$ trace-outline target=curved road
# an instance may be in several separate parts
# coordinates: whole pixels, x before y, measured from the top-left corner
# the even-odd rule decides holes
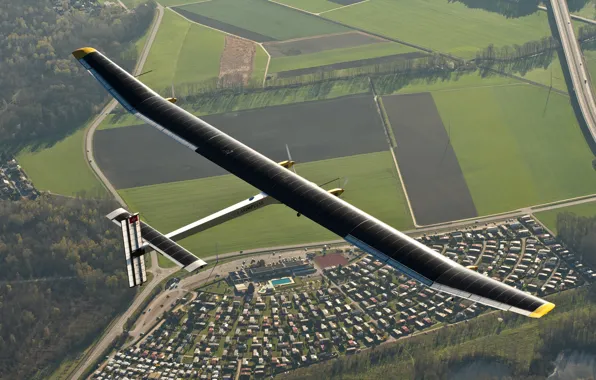
[[[596,106],[590,78],[579,44],[576,38],[566,0],[550,0],[551,9],[553,12],[562,45],[572,81],[575,96],[578,101],[584,119],[594,142],[596,143]]]
[[[89,352],[84,359],[78,366],[71,378],[78,379],[82,376],[86,368],[90,365],[98,358],[114,339],[122,333],[124,324],[126,321],[139,306],[142,302],[163,279],[178,270],[178,268],[164,269],[160,269],[158,265],[156,253],[152,251],[151,256],[152,265],[149,272],[153,274],[153,278],[150,282],[146,283],[141,293],[136,296],[133,302],[123,315],[121,315],[116,322],[111,325],[108,330],[100,340]],[[86,158],[88,163],[95,174],[122,207],[126,207],[126,204],[95,162],[93,155],[93,136],[96,129],[110,112],[115,108],[118,102],[114,99],[109,102],[86,130],[84,148]],[[158,4],[157,7],[157,16],[153,22],[150,33],[141,53],[140,57],[134,69],[133,74],[138,75],[141,71],[145,63],[163,16],[164,8]]]
[[[85,133],[85,138],[84,147],[86,159],[89,165],[95,174],[121,206],[126,208],[126,204],[113,186],[105,176],[95,161],[93,153],[93,136],[98,126],[102,123],[105,118],[115,107],[119,103],[113,98],[104,108],[87,129]],[[150,33],[135,67],[133,71],[133,75],[139,75],[145,63],[162,20],[164,11],[163,6],[157,4],[157,16],[152,24]]]

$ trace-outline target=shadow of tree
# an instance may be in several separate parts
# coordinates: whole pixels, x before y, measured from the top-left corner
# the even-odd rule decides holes
[[[459,2],[470,8],[479,9],[483,9],[492,12],[498,13],[508,18],[517,18],[526,16],[533,13],[538,10],[538,7],[540,0],[467,0],[448,0],[449,3]],[[586,2],[590,0],[574,0],[578,2],[582,1]]]

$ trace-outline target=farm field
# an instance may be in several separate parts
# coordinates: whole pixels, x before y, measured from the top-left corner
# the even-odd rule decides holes
[[[183,108],[199,116],[275,106],[305,102],[332,99],[344,96],[365,93],[371,91],[367,78],[354,78],[352,79],[293,87],[264,90],[255,92],[237,93],[220,93],[198,97],[193,104],[178,103]],[[143,122],[129,113],[119,117],[112,114],[106,117],[98,130],[108,129],[142,124]]]
[[[264,0],[213,0],[208,2],[186,5],[174,9],[178,11],[183,11],[184,15],[193,20],[239,36],[261,42],[262,38],[248,34],[242,34],[246,31],[270,38],[265,40],[284,40],[318,35],[345,32],[349,29],[310,15],[305,14],[287,7]],[[195,19],[188,13],[192,13],[200,17]],[[211,21],[200,18],[209,18]]]
[[[170,94],[172,83],[177,89],[177,93],[184,92],[184,84],[197,83],[217,77],[219,72],[220,57],[224,47],[224,34],[220,32],[189,22],[170,10],[165,10],[163,18],[149,55],[142,71],[151,71],[141,77],[143,82],[157,91],[165,95]],[[197,55],[203,58],[197,60]]]
[[[273,73],[291,70],[314,67],[343,62],[354,61],[365,59],[413,52],[417,52],[416,49],[396,43],[390,42],[383,42],[353,47],[336,49],[315,53],[273,58],[270,65],[269,72]]]
[[[382,151],[388,148],[380,120],[371,95],[362,95],[325,101],[303,103],[232,113],[205,116],[205,121],[276,161],[287,160],[286,143],[291,151],[292,158],[298,162],[309,162]],[[98,164],[111,183],[118,189],[128,188],[208,177],[226,174],[222,169],[183,146],[151,126],[141,125],[132,127],[97,131],[94,140],[95,156]],[[143,149],[137,152],[135,160],[129,160],[129,147],[139,141],[143,141]],[[138,162],[144,162],[140,168]]]
[[[596,216],[596,203],[594,202],[565,207],[563,208],[535,213],[534,215],[553,232],[556,234],[557,232],[557,216],[559,213],[563,213],[567,212],[575,214],[578,216],[588,217],[592,217]]]
[[[80,130],[51,147],[41,149],[33,152],[26,149],[17,154],[17,160],[38,190],[47,191],[57,194],[72,196],[85,192],[90,197],[102,196],[106,194],[104,187],[97,179],[87,164],[84,156],[83,147],[84,134],[85,128],[81,128]]]
[[[255,52],[255,56],[253,64],[252,80],[259,81],[264,81],[265,72],[267,65],[268,60],[268,56],[266,52],[262,46],[258,45],[257,44]]]
[[[593,0],[588,0],[586,4],[580,9],[578,10],[574,10],[570,9],[571,12],[576,15],[587,18],[592,19],[596,19],[596,2]]]
[[[449,136],[430,93],[417,93],[419,94],[397,95],[383,97],[383,102],[396,142],[396,155],[415,218],[418,225],[427,225],[470,218],[477,216],[477,212],[453,148],[449,142]]]
[[[487,77],[482,77],[478,71],[459,75],[453,73],[445,78],[436,77],[407,79],[399,75],[387,75],[373,79],[378,93],[383,95],[400,94],[427,92],[445,92],[458,91],[463,89],[489,87],[525,85],[513,78],[495,75]]]
[[[331,10],[340,7],[341,5],[330,1],[324,0],[273,0],[276,2],[280,3],[309,12],[313,13],[317,13]]]
[[[351,48],[359,46],[373,44],[383,42],[388,42],[387,40],[360,32],[353,31],[353,32],[342,33],[302,38],[292,40],[268,42],[263,45],[273,58],[289,56],[295,56],[303,54],[309,54],[321,52],[328,50]]]
[[[348,178],[343,199],[397,228],[407,229],[413,226],[390,154],[386,151],[296,165],[298,173],[308,179],[318,183],[325,182],[336,177]],[[140,212],[143,219],[160,231],[167,232],[217,211],[252,195],[258,191],[242,181],[230,175],[122,190],[121,194],[133,210]],[[205,257],[215,254],[217,244],[219,253],[265,247],[329,240],[339,238],[304,217],[298,218],[292,210],[282,205],[273,205],[181,241],[182,245],[197,255]],[[338,186],[334,183],[328,186]]]
[[[512,210],[523,207],[594,193],[596,182],[591,164],[593,157],[580,130],[567,97],[554,93],[549,94],[549,90],[527,85],[481,88],[472,88],[455,92],[434,92],[433,97],[445,126],[450,125],[450,139],[479,214],[484,215]]]
[[[536,12],[528,16],[516,18],[507,18],[500,14],[478,9],[467,8],[463,3],[438,0],[413,0],[409,1],[373,0],[360,4],[326,13],[322,16],[365,30],[443,52],[447,52],[463,58],[473,58],[477,51],[493,44],[497,47],[507,45],[520,44],[551,35],[546,12]]]

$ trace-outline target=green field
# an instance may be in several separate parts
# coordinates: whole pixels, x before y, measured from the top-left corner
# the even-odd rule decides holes
[[[586,4],[581,10],[572,12],[572,13],[577,15],[583,17],[591,19],[596,19],[596,1],[594,0],[589,0]]]
[[[256,45],[255,56],[253,64],[253,70],[251,80],[260,81],[262,82],[264,80],[265,72],[269,58],[268,54],[265,50],[261,45]]]
[[[313,13],[317,13],[331,10],[339,7],[342,5],[325,0],[274,0],[274,2],[281,3],[286,5]]]
[[[594,202],[565,207],[563,208],[535,213],[534,215],[553,232],[557,234],[557,215],[560,213],[570,212],[579,216],[590,217],[596,217],[596,203]]]
[[[85,127],[70,136],[50,147],[31,152],[28,148],[22,151],[16,156],[17,160],[38,190],[49,191],[53,193],[72,196],[85,191],[89,197],[102,196],[106,194],[104,187],[97,179],[87,164],[83,149]]]
[[[463,89],[489,87],[513,85],[521,85],[521,82],[513,78],[503,76],[495,75],[487,77],[482,77],[477,71],[460,75],[453,73],[445,78],[434,78],[432,77],[412,79],[405,83],[402,76],[398,75],[386,75],[374,78],[375,87],[378,93],[383,95],[398,94],[417,93],[421,92],[454,91]]]
[[[272,73],[290,70],[320,66],[337,63],[380,57],[417,51],[416,49],[401,44],[390,42],[377,43],[348,48],[336,49],[315,53],[273,58],[269,70]]]
[[[265,0],[213,0],[206,2],[181,6],[182,9],[229,24],[279,40],[284,40],[326,34],[344,32],[348,29],[321,19],[315,16],[311,16]]]
[[[230,175],[122,190],[121,195],[133,210],[141,212],[141,216],[157,229],[165,233],[238,202],[259,192],[242,181]],[[412,228],[412,222],[389,151],[302,164],[297,167],[298,174],[318,183],[337,177],[347,177],[348,181],[343,198],[391,225],[403,229]],[[219,253],[273,246],[329,240],[339,238],[304,217],[297,218],[295,212],[282,205],[273,205],[181,241],[183,245],[197,255],[205,257],[215,254],[217,244]]]
[[[189,83],[198,83],[218,77],[220,57],[224,47],[225,34],[187,21],[172,11],[166,10],[149,55],[143,68],[143,72],[152,71],[139,78],[146,84],[155,90],[169,95],[172,84],[176,87]],[[176,91],[176,95],[185,90],[183,86]]]
[[[384,0],[372,0],[365,3],[325,13],[324,17],[369,31],[412,43],[435,50],[466,58],[473,58],[476,52],[492,44],[498,46],[520,44],[551,35],[546,12],[536,12],[526,17],[508,18],[499,14],[479,9],[468,8],[459,2],[449,2],[445,0],[412,0],[406,1]]]
[[[451,140],[479,214],[486,215],[593,193],[596,188],[596,178],[591,164],[593,157],[584,139],[567,97],[553,93],[549,94],[549,90],[527,85],[463,89],[459,91],[432,93],[446,129],[450,124]]]
[[[210,95],[206,95],[193,104],[180,104],[183,108],[199,116],[279,105],[336,98],[348,95],[364,93],[370,91],[368,80],[364,78],[355,78],[343,81],[336,81],[290,88],[282,88],[256,92],[236,93],[222,93]],[[116,118],[112,115],[108,115],[98,129],[106,129],[144,124],[139,119],[132,115],[127,114],[122,117]]]

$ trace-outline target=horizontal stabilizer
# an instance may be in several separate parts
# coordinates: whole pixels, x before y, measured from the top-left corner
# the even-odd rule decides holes
[[[121,219],[119,223],[121,227],[125,252],[125,258],[129,283],[129,287],[140,286],[147,281],[145,266],[143,255],[144,251],[142,244],[140,224],[140,220],[137,214],[135,214]]]
[[[107,218],[118,224],[136,217],[139,226],[138,233],[144,243],[175,263],[177,265],[191,272],[207,265],[208,264],[169,238],[165,236],[141,220],[136,214],[134,215],[122,208],[120,208],[107,215]],[[145,244],[139,244],[137,251],[144,250]]]

